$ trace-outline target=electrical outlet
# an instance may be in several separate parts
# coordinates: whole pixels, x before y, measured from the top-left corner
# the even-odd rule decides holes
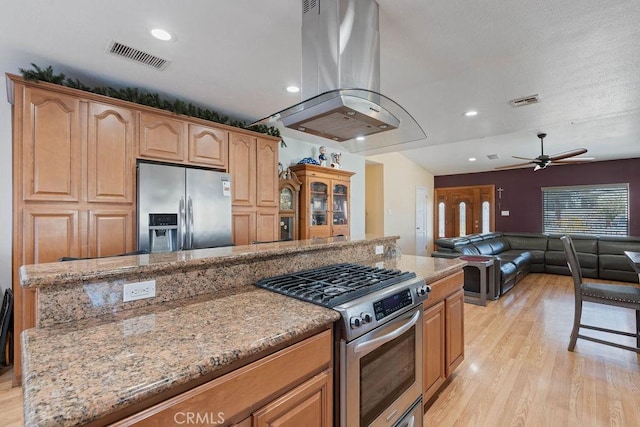
[[[155,280],[149,280],[149,281],[130,283],[124,284],[123,289],[123,302],[133,301],[143,299],[155,297]]]
[[[375,246],[375,254],[378,255],[382,254],[384,253],[384,249],[383,245],[379,245]]]

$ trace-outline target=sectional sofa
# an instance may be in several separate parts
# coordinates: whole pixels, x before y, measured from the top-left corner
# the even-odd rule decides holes
[[[432,253],[433,257],[455,258],[462,256],[489,256],[495,259],[495,294],[488,297],[496,298],[509,290],[530,272],[570,275],[560,238],[562,234],[524,233],[508,233],[495,232],[452,238],[443,238],[436,240],[437,250]],[[638,283],[638,277],[623,251],[640,252],[640,237],[601,236],[591,235],[571,235],[580,263],[583,277]],[[479,280],[472,274],[479,274],[477,269],[467,268],[466,272],[465,289],[478,286]]]

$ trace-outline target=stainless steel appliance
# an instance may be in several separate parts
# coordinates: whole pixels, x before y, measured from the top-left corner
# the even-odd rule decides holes
[[[232,245],[231,222],[231,182],[229,174],[210,170],[190,168],[151,163],[141,162],[138,165],[138,198],[137,202],[138,222],[138,250],[146,250],[150,252],[160,252]]]
[[[336,331],[336,425],[347,427],[360,426],[391,426],[422,427],[423,308],[422,302],[429,297],[430,288],[421,277],[416,277],[415,273],[350,264],[340,264],[261,280],[256,284],[260,287],[337,310],[341,315],[340,325]]]

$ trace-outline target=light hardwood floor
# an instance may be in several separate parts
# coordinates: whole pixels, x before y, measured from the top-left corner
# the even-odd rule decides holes
[[[575,352],[567,352],[567,347],[573,316],[573,292],[571,278],[567,276],[531,274],[498,301],[491,301],[485,308],[465,303],[465,360],[425,414],[424,426],[640,426],[640,356],[632,352],[579,340]],[[21,388],[11,388],[11,371],[0,376],[0,426],[19,426],[23,425]],[[583,320],[633,330],[634,316],[633,311],[586,303]]]
[[[455,372],[452,380],[428,409],[424,419],[426,426],[640,426],[640,356],[636,353],[578,339],[575,352],[567,351],[573,316],[573,286],[570,276],[530,274],[498,301],[490,301],[487,307],[465,304],[465,361]],[[635,313],[631,310],[586,303],[583,308],[583,322],[635,331]],[[633,338],[620,337],[629,345],[635,345]]]

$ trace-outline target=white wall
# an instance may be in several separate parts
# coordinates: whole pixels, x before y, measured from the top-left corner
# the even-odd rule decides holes
[[[433,244],[433,200],[434,176],[429,172],[398,152],[373,156],[369,156],[366,160],[382,164],[384,179],[384,236],[396,235],[400,236],[399,244],[402,253],[415,255],[415,249],[416,187],[427,187],[427,251],[430,255]]]
[[[342,169],[356,173],[351,178],[351,222],[350,233],[354,236],[360,236],[365,234],[365,161],[364,157],[343,151],[341,151],[342,155],[341,161]],[[316,144],[285,137],[285,142],[288,147],[280,147],[279,152],[279,159],[285,168],[289,166],[297,164],[302,158],[311,157],[318,161],[318,157],[320,144]],[[338,151],[327,146],[327,154]]]
[[[11,287],[12,233],[12,149],[11,122],[11,106],[7,101],[7,93],[5,84],[0,84],[0,150],[3,154],[0,158],[0,271],[0,286],[3,294],[5,289]]]

